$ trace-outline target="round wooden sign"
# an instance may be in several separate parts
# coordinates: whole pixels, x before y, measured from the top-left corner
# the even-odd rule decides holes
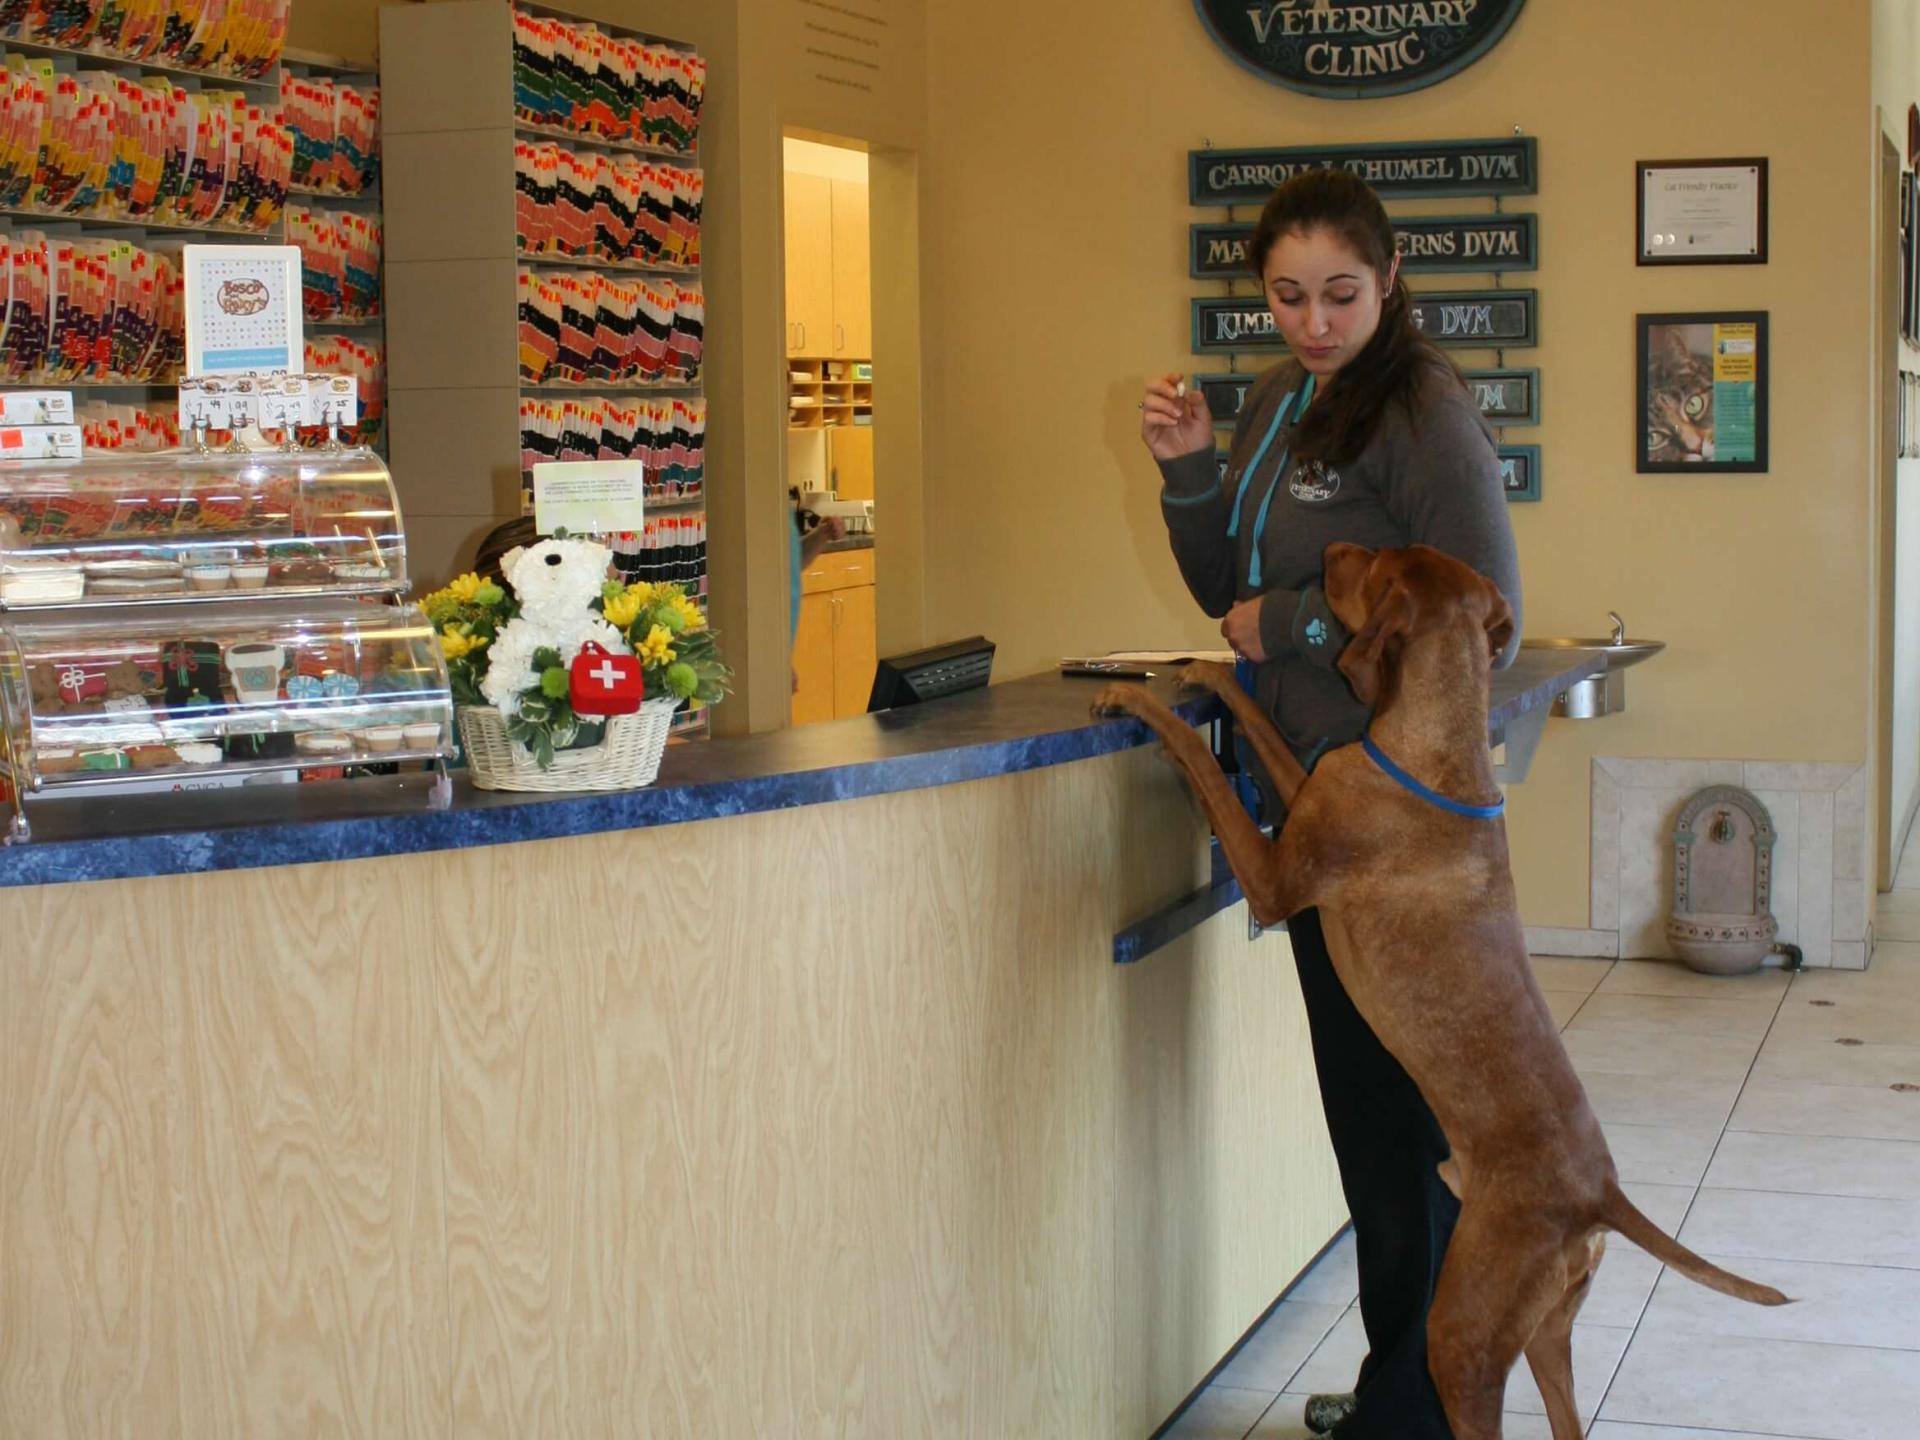
[[[1525,0],[1428,0],[1424,3],[1374,3],[1370,0],[1194,0],[1198,13],[1215,40],[1243,65],[1286,88],[1323,97],[1364,99],[1399,94],[1436,84],[1479,59],[1505,35]]]

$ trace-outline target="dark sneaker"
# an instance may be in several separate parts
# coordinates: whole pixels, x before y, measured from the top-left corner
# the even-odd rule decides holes
[[[1351,1392],[1311,1395],[1304,1407],[1304,1420],[1308,1428],[1317,1435],[1326,1435],[1356,1409],[1356,1395]]]

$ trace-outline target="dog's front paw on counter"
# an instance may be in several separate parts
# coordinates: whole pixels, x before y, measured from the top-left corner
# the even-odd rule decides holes
[[[1134,715],[1138,713],[1138,700],[1144,693],[1138,686],[1125,684],[1109,684],[1101,689],[1092,700],[1089,711],[1096,718],[1109,718],[1125,715]]]
[[[1182,688],[1190,690],[1205,690],[1223,694],[1224,688],[1238,686],[1232,669],[1217,662],[1207,661],[1195,661],[1185,666],[1178,672],[1177,681]]]

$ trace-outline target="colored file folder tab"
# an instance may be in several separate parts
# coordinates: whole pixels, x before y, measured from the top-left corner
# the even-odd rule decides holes
[[[696,149],[707,67],[698,55],[607,33],[594,26],[515,11],[513,24],[515,114],[526,123],[556,128],[612,143],[633,144],[689,156]]]
[[[280,61],[293,0],[0,0],[0,39],[22,40],[120,59],[201,70],[248,79],[261,79]]]

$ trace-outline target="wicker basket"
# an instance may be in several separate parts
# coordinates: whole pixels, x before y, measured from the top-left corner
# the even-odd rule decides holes
[[[478,789],[553,792],[641,788],[652,783],[657,775],[677,702],[667,697],[644,702],[636,713],[608,718],[604,739],[597,745],[556,753],[552,767],[542,770],[528,749],[509,738],[501,712],[489,706],[459,708],[457,719],[472,781]]]

